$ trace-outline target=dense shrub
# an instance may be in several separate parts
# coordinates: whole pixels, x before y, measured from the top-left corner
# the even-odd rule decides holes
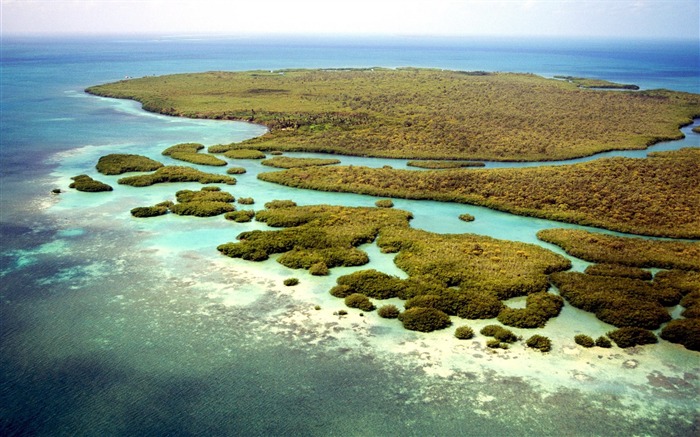
[[[294,201],[288,200],[275,200],[265,203],[264,207],[267,209],[271,209],[286,208],[296,207],[297,205]]]
[[[233,221],[239,223],[243,223],[250,222],[253,218],[255,216],[255,212],[252,210],[242,210],[238,211],[233,211],[225,213],[225,219]]]
[[[396,306],[392,304],[380,306],[377,312],[380,317],[384,318],[393,319],[399,317],[400,311]]]
[[[234,159],[263,159],[266,157],[265,153],[258,150],[248,149],[235,149],[224,152],[224,156]],[[209,150],[211,153],[215,153],[211,147]]]
[[[251,197],[239,197],[238,199],[238,203],[241,204],[247,205],[251,205],[255,203],[253,198]]]
[[[149,207],[137,207],[130,210],[131,215],[135,217],[143,218],[164,215],[168,213],[168,207],[164,206],[153,206]]]
[[[657,343],[658,340],[654,333],[646,329],[635,327],[624,327],[607,333],[607,336],[615,342],[619,347],[624,348],[641,345]]]
[[[170,153],[170,157],[174,159],[192,163],[200,165],[217,166],[226,166],[227,162],[226,161],[209,154],[193,152],[185,152],[178,151]]]
[[[570,261],[539,246],[502,240],[471,234],[437,234],[417,229],[409,228],[387,227],[380,233],[377,243],[384,252],[399,252],[394,260],[396,265],[413,277],[429,277],[447,287],[458,287],[464,291],[488,292],[501,299],[524,295],[546,290],[549,286],[547,273],[570,268]]]
[[[289,286],[294,286],[299,284],[299,282],[298,278],[297,278],[291,277],[293,278],[288,278],[283,281],[284,285]]]
[[[459,215],[459,219],[466,222],[470,222],[475,220],[475,218],[473,215],[466,213],[462,213],[464,214]]]
[[[119,179],[117,183],[138,187],[142,187],[160,183],[179,182],[198,182],[203,184],[214,183],[224,183],[228,185],[233,185],[237,182],[233,177],[208,173],[203,172],[190,167],[178,166],[166,166],[158,169],[153,173],[144,175],[132,176]]]
[[[224,202],[206,201],[192,201],[173,205],[170,209],[174,214],[202,217],[209,217],[219,215],[228,212],[234,211],[235,207],[229,203]]]
[[[593,347],[595,344],[594,340],[589,336],[583,334],[579,334],[574,336],[575,343],[584,347],[589,348]]]
[[[584,273],[591,275],[602,276],[610,276],[623,277],[644,280],[652,280],[652,275],[650,271],[635,267],[626,266],[617,264],[595,264],[589,266],[585,269]]]
[[[311,275],[318,276],[326,276],[330,274],[330,271],[328,267],[325,262],[321,261],[320,261],[313,264],[309,267],[309,272]]]
[[[474,337],[474,332],[472,328],[466,325],[464,326],[457,327],[454,334],[456,338],[463,340],[466,339],[470,339]]]
[[[649,329],[656,329],[663,323],[670,320],[670,315],[664,306],[680,300],[680,293],[675,289],[657,287],[647,282],[639,280],[619,277],[593,276],[575,272],[560,272],[551,275],[552,282],[559,288],[559,293],[575,307],[594,313],[600,320],[618,327],[633,326]]]
[[[508,349],[509,347],[508,343],[502,342],[497,339],[494,338],[492,339],[487,340],[486,346],[489,348],[495,349],[499,348],[504,349]]]
[[[599,336],[595,341],[595,346],[605,348],[611,348],[612,346],[611,340],[604,336]]]
[[[283,157],[276,156],[276,157],[262,161],[263,165],[279,168],[287,168],[285,169],[294,168],[316,166],[321,166],[339,164],[341,161],[337,159],[306,158]]]
[[[656,240],[616,236],[574,229],[546,229],[536,233],[539,239],[559,246],[571,255],[591,262],[624,265],[633,267],[648,268],[654,267],[667,269],[700,270],[700,242],[696,242],[665,240]],[[687,221],[689,217],[662,220],[650,212],[645,212],[652,215],[651,220],[663,222],[653,227],[667,228]],[[682,190],[675,188],[671,193],[677,197]],[[663,172],[670,175],[675,173],[671,167]],[[660,210],[666,210],[670,205],[659,205]],[[678,177],[684,177],[682,172],[674,175]],[[666,273],[660,272],[656,274],[665,277]],[[685,228],[692,229],[693,225],[689,224]],[[666,234],[677,234],[670,230]],[[698,231],[689,231],[691,235]],[[669,181],[668,186],[675,185]],[[664,197],[659,197],[660,203]],[[683,236],[682,231],[679,236]]]
[[[79,175],[71,178],[74,182],[69,185],[69,188],[73,188],[79,191],[86,192],[98,192],[111,191],[114,189],[109,185],[104,183],[96,180],[86,175]]]
[[[678,290],[682,294],[686,296],[690,293],[694,292],[700,294],[700,268],[696,271],[682,270],[667,270],[658,272],[654,277],[654,284],[664,288],[673,288]],[[681,305],[686,306],[681,301]]]
[[[222,191],[217,187],[203,187],[200,191],[182,190],[176,192],[176,200],[181,203],[191,202],[196,201],[201,202],[205,201],[210,202],[220,202],[231,203],[235,201],[234,196],[227,192]]]
[[[540,350],[542,352],[546,352],[550,351],[552,346],[551,341],[548,337],[536,334],[530,337],[526,341],[526,345],[531,348]]]
[[[107,175],[117,175],[129,172],[153,171],[164,166],[162,163],[140,155],[126,154],[110,154],[105,156],[100,157],[96,166],[97,170],[101,173]]]
[[[377,299],[386,299],[398,296],[400,292],[405,286],[404,281],[399,278],[373,269],[354,272],[338,278],[337,283],[348,287],[355,292],[360,292],[370,297]]]
[[[429,169],[449,169],[469,167],[484,167],[486,163],[475,161],[432,161],[412,160],[408,161],[406,165],[410,167],[415,167]]]
[[[398,318],[406,329],[424,332],[430,332],[448,327],[451,323],[449,316],[443,312],[432,308],[425,308],[416,307],[407,310],[401,313]]]
[[[670,321],[662,330],[660,336],[661,338],[670,342],[681,344],[689,350],[700,351],[700,319],[696,318],[691,319],[679,319]]]
[[[546,323],[549,319],[558,315],[563,305],[563,297],[545,292],[539,292],[528,295],[526,302],[526,307],[517,309],[504,306],[498,315],[498,321],[505,325],[521,328],[531,328],[544,327]]]
[[[378,200],[375,202],[375,206],[381,208],[391,208],[395,205],[391,199],[380,199],[382,200]]]
[[[329,290],[329,293],[335,297],[340,298],[344,298],[354,293],[354,291],[350,286],[344,285],[336,285]]]
[[[354,293],[344,298],[344,302],[348,307],[360,309],[364,311],[371,311],[375,309],[375,307],[368,297],[363,294],[359,293]]]
[[[201,150],[204,149],[204,145],[197,143],[181,143],[169,147],[162,151],[162,155],[169,156],[175,152],[183,152],[196,153]]]
[[[499,325],[487,325],[480,330],[480,334],[487,336],[493,336],[497,341],[502,342],[511,343],[517,341],[517,336],[511,331]]]
[[[248,171],[245,169],[246,168],[234,166],[236,167],[229,167],[226,172],[227,174],[236,175],[244,174]]]

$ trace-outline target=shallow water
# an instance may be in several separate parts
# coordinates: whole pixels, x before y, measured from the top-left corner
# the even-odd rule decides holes
[[[198,189],[196,184],[168,184],[139,189],[116,184],[117,176],[99,176],[93,166],[106,153],[138,153],[169,163],[159,152],[176,142],[226,143],[261,134],[261,127],[242,123],[185,120],[144,113],[135,103],[85,96],[75,88],[97,82],[81,71],[100,70],[105,81],[132,65],[131,71],[202,70],[204,65],[160,59],[139,64],[105,51],[113,59],[98,67],[96,49],[81,60],[55,62],[22,79],[35,87],[32,77],[61,73],[62,79],[31,94],[19,79],[2,87],[25,89],[29,109],[20,111],[20,96],[5,94],[18,109],[7,116],[3,99],[2,186],[0,276],[1,332],[0,355],[0,430],[3,435],[358,435],[697,435],[699,418],[698,399],[700,364],[697,354],[668,343],[630,349],[582,349],[572,343],[575,333],[599,336],[612,328],[589,314],[568,306],[540,332],[554,340],[554,351],[542,355],[517,344],[505,352],[485,349],[483,335],[463,342],[453,338],[452,329],[429,334],[405,331],[398,322],[355,310],[343,317],[333,314],[345,306],[327,292],[339,276],[358,269],[336,268],[329,277],[314,277],[303,271],[291,270],[273,261],[254,263],[221,257],[215,248],[245,230],[266,228],[261,223],[235,224],[218,217],[203,219],[170,215],[147,219],[131,218],[128,209],[171,199],[179,188]],[[534,234],[541,228],[574,226],[510,215],[467,205],[395,200],[395,207],[413,211],[412,226],[439,232],[470,232],[538,244]],[[292,199],[301,204],[325,203],[372,207],[375,197],[291,189],[258,181],[256,173],[272,170],[256,161],[237,161],[248,170],[233,187],[221,186],[238,197],[255,197],[257,208],[272,199]],[[82,193],[67,189],[71,175],[90,173],[116,188],[112,193]],[[365,246],[374,269],[405,276],[374,244]],[[341,157],[343,164],[402,167],[404,161]],[[688,133],[686,140],[655,147],[699,146],[699,135]],[[492,322],[454,319],[455,326],[469,324],[475,331]],[[298,287],[285,287],[281,281],[292,276],[300,278]],[[466,211],[477,219],[467,224],[456,217]],[[56,186],[66,191],[57,197],[48,193]],[[574,269],[585,269],[586,263],[574,260]],[[379,50],[371,56],[383,56],[391,51]],[[531,330],[513,330],[528,337]],[[560,52],[547,59],[562,60]]]

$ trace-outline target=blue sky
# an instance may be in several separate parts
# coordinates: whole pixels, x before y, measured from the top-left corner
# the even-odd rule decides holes
[[[163,35],[181,35],[207,33],[230,34],[320,34],[483,36],[629,37],[700,39],[700,7],[697,0],[378,0],[70,0],[0,0],[2,20],[2,34],[108,34],[149,33]]]

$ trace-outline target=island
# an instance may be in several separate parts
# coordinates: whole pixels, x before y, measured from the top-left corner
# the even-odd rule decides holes
[[[700,242],[700,222],[700,149],[650,153],[646,159],[604,158],[576,164],[522,168],[483,169],[484,161],[551,161],[587,156],[609,150],[643,149],[656,142],[683,137],[679,129],[700,115],[700,95],[662,90],[639,91],[636,86],[572,77],[548,79],[530,74],[472,72],[406,68],[389,68],[194,73],[133,79],[88,88],[93,95],[139,100],[146,110],[175,116],[256,122],[269,128],[264,135],[239,143],[206,146],[196,143],[179,144],[164,150],[163,155],[198,165],[225,166],[228,160],[260,159],[263,165],[283,169],[258,174],[260,180],[296,188],[364,194],[378,197],[374,208],[327,205],[298,206],[292,199],[267,202],[262,209],[236,211],[234,196],[215,187],[177,191],[173,200],[131,210],[138,219],[166,214],[209,216],[223,214],[233,227],[256,220],[272,229],[245,231],[217,247],[222,255],[260,263],[272,257],[287,268],[307,270],[311,276],[327,276],[336,267],[356,267],[352,273],[339,276],[329,293],[355,312],[374,312],[381,318],[395,319],[407,329],[424,332],[447,329],[455,319],[492,319],[498,323],[480,330],[490,349],[505,349],[522,339],[503,326],[536,330],[545,326],[567,304],[591,313],[614,328],[596,339],[585,333],[577,334],[571,342],[582,347],[628,347],[657,343],[659,337],[697,351],[700,326]],[[393,199],[419,199],[472,204],[516,214],[624,232],[630,236],[607,235],[593,230],[549,229],[537,233],[540,240],[561,247],[568,255],[594,263],[583,271],[571,271],[571,260],[545,247],[466,233],[441,235],[410,227],[411,213],[395,208]],[[139,187],[168,182],[192,182],[234,185],[234,178],[189,167],[163,165],[134,155],[109,155],[100,162],[115,168],[105,175],[137,170],[153,172],[119,179],[117,183]],[[340,165],[340,160],[278,156],[296,151],[406,159],[411,170]],[[374,243],[407,275],[401,278],[364,266],[371,260],[362,245]],[[552,348],[551,339],[535,333],[522,342],[526,348],[547,352]],[[476,334],[463,324],[455,330],[455,337],[468,340]],[[516,297],[525,298],[525,307],[511,307],[505,302]],[[393,303],[380,304],[385,299],[403,300],[403,310]],[[226,173],[245,174],[243,167],[231,167]],[[458,218],[469,223],[476,218],[466,212]],[[239,198],[239,204],[254,205],[253,198]],[[297,277],[286,280],[285,285],[300,285]],[[679,316],[672,317],[672,308],[683,307]],[[648,239],[637,236],[665,237],[677,240]],[[154,168],[132,167],[134,161]]]

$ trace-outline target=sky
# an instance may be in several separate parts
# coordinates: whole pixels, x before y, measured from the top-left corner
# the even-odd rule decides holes
[[[204,34],[257,35],[289,34],[425,36],[517,36],[663,38],[700,39],[700,2],[695,0],[381,0],[67,0],[0,0],[1,35],[34,34],[58,35],[79,34],[154,34],[170,36]]]

